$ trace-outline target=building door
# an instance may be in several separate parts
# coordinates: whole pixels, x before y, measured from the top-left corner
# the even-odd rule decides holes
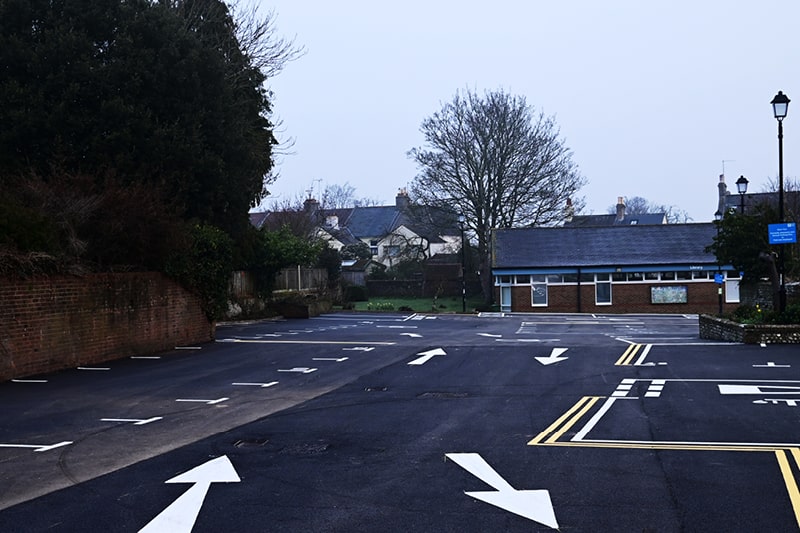
[[[740,303],[739,280],[725,280],[725,299],[726,303]]]
[[[503,312],[511,312],[511,286],[500,286],[500,310]]]

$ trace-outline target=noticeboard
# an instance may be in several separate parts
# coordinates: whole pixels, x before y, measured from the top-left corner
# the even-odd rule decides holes
[[[797,243],[796,225],[793,221],[789,223],[769,224],[769,244],[784,244]]]

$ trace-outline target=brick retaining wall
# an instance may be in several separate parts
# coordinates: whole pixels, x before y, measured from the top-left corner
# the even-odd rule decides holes
[[[0,381],[113,360],[139,354],[155,353],[179,346],[211,341],[214,335],[214,325],[209,322],[201,308],[199,299],[165,276],[157,273],[126,273],[122,274],[95,274],[82,277],[60,276],[16,280],[0,279]]]
[[[699,320],[700,337],[706,339],[753,344],[772,344],[787,343],[791,344],[800,343],[800,325],[776,325],[754,324],[742,324],[728,320],[708,315],[700,315]]]

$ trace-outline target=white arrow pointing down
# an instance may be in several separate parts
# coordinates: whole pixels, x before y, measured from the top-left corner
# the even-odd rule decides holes
[[[568,357],[560,357],[560,355],[566,352],[569,348],[553,348],[549,357],[535,357],[535,359],[543,365],[548,365],[556,363],[568,359]]]
[[[469,496],[549,527],[558,530],[558,525],[548,490],[516,490],[505,480],[477,453],[450,453],[445,455],[470,473],[496,489],[496,491],[464,492]]]
[[[224,482],[240,482],[240,478],[226,455],[207,462],[167,481],[164,483],[193,483],[194,485],[146,525],[138,533],[190,533],[195,523],[200,510],[211,483]]]

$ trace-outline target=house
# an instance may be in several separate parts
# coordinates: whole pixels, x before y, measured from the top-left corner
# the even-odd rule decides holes
[[[727,187],[724,174],[719,175],[717,213],[740,212],[743,208],[746,215],[748,213],[748,209],[752,209],[761,204],[768,204],[777,209],[779,201],[779,196],[778,192],[764,192],[758,193],[746,192],[742,194],[730,192]],[[785,218],[787,221],[794,220],[800,215],[800,191],[784,190],[784,206]]]
[[[612,214],[594,215],[574,215],[571,201],[568,200],[564,225],[566,227],[608,226],[631,225],[642,225],[665,224],[667,223],[666,213],[648,213],[630,214],[626,213],[626,205],[622,196],[617,198],[616,213]]]
[[[303,211],[260,213],[251,213],[251,223],[258,228],[278,227],[285,222],[300,231],[328,241],[330,246],[338,250],[348,245],[365,243],[372,251],[372,260],[389,268],[406,259],[426,259],[440,253],[451,253],[460,249],[461,234],[455,213],[423,206],[413,206],[405,189],[400,189],[393,205],[329,209],[325,209],[315,198],[305,199]]]
[[[716,313],[719,309],[721,288],[723,310],[729,311],[738,305],[740,273],[728,266],[718,266],[714,254],[704,251],[717,232],[714,223],[627,225],[501,229],[493,230],[493,260],[492,271],[496,293],[502,311],[527,312],[642,313]]]

